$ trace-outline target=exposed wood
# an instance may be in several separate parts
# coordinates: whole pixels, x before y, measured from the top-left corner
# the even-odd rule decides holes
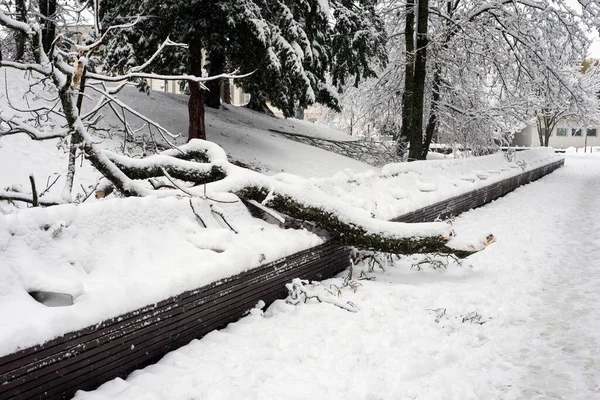
[[[33,207],[37,207],[39,206],[39,202],[37,190],[35,182],[35,179],[32,173],[29,177],[30,182],[32,191],[32,205]]]

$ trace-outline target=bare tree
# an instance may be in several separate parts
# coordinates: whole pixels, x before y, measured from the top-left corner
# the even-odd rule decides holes
[[[382,3],[380,10],[388,28],[390,62],[378,79],[367,82],[358,95],[351,91],[342,98],[342,106],[358,97],[363,98],[364,120],[361,125],[372,127],[379,133],[389,132],[387,127],[400,127],[399,149],[406,140],[410,141],[410,159],[424,159],[433,140],[457,141],[467,147],[494,147],[498,143],[508,143],[510,137],[532,118],[533,104],[539,104],[533,89],[544,76],[556,90],[577,95],[576,83],[577,68],[564,68],[569,62],[571,66],[580,65],[589,45],[585,30],[599,20],[598,2],[582,0],[586,9],[581,13],[570,8],[565,0],[543,0],[534,2],[523,0],[429,0],[427,32],[421,32],[421,45],[414,43],[418,37],[418,11],[415,19],[415,10],[422,2],[415,0],[387,0]],[[560,97],[562,109],[577,101],[569,95]],[[422,48],[426,60],[421,60],[417,69],[417,56]],[[422,103],[415,98],[421,87],[424,91]],[[415,79],[417,75],[425,72],[425,80]],[[398,106],[398,96],[402,96],[402,105]],[[558,63],[555,54],[563,58]]]

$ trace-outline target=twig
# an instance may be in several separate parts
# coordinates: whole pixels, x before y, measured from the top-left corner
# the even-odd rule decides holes
[[[237,200],[231,201],[227,201],[217,200],[212,198],[207,195],[206,188],[206,183],[204,183],[204,191],[203,198],[206,199],[210,200],[214,202],[228,204],[232,204],[237,203]]]
[[[39,206],[39,202],[38,197],[36,186],[34,176],[35,175],[31,174],[30,173],[29,178],[31,184],[32,192],[32,205],[33,207],[37,207]]]
[[[148,181],[152,186],[155,190],[161,189],[162,188],[166,188],[176,190],[178,189],[175,186],[169,185],[164,182],[154,179],[148,179]]]
[[[238,234],[238,233],[228,222],[224,216],[221,212],[214,209],[212,203],[210,206],[211,212],[216,214],[222,218],[222,219],[229,228],[236,234]]]
[[[40,197],[44,196],[54,185],[58,180],[62,176],[58,175],[57,175],[53,182],[50,184],[49,185],[50,178],[49,176],[47,182],[47,186],[45,189],[39,196]]]
[[[79,202],[81,203],[85,202],[92,194],[96,192],[96,190],[100,184],[100,182],[97,182],[95,186],[92,189],[90,185],[90,189],[91,189],[88,193],[83,186],[83,185],[80,184],[80,186],[85,195],[85,198]]]
[[[192,211],[198,220],[202,225],[205,228],[207,228],[207,226],[204,221],[201,217],[196,211],[193,205],[192,199],[190,197],[189,201],[190,207],[192,210]]]
[[[179,186],[163,167],[161,167],[161,170],[166,178],[172,183],[174,187],[191,197],[194,197],[194,195],[188,191]]]
[[[19,201],[32,204],[34,200],[30,196],[24,193],[12,192],[8,191],[0,190],[0,200],[11,201]],[[61,204],[64,202],[60,201],[50,201],[38,200],[38,205],[45,206],[51,206]]]

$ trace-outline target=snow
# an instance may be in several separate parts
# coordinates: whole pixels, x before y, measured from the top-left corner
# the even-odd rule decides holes
[[[367,210],[373,217],[388,220],[415,210],[502,180],[523,172],[531,170],[559,159],[563,157],[555,154],[552,149],[535,148],[530,150],[515,152],[513,161],[509,162],[503,153],[481,157],[420,161],[408,163],[390,164],[383,167],[381,175],[371,171],[355,174],[350,171],[341,171],[329,178],[312,179],[311,182],[323,191],[347,204]]]
[[[598,266],[600,220],[596,217],[597,194],[600,190],[600,156],[568,156],[565,167],[482,208],[458,216],[453,227],[466,236],[478,237],[493,232],[497,242],[459,264],[451,263],[447,269],[418,271],[410,266],[416,259],[406,257],[370,274],[375,281],[362,281],[356,292],[345,286],[337,300],[356,304],[359,312],[351,313],[330,303],[306,302],[295,306],[279,300],[264,312],[256,308],[242,320],[166,355],[160,362],[131,374],[126,380],[116,379],[91,392],[78,392],[74,399],[219,399],[230,398],[259,399],[370,399],[397,398],[426,399],[537,398],[597,399],[600,394],[598,363],[600,356],[600,304]],[[342,278],[335,278],[309,288],[322,294],[332,284],[342,285]]]
[[[24,210],[0,217],[0,341],[0,356],[94,324],[101,321],[236,274],[247,269],[322,243],[321,239],[305,230],[284,230],[251,217],[241,202],[220,203],[199,199],[165,198],[145,198],[113,199],[79,205],[68,205]],[[45,291],[74,296],[74,306],[49,308],[38,303],[27,294],[32,291]],[[221,212],[238,233],[234,233],[217,214],[211,212],[211,208]],[[232,201],[236,196],[223,194],[219,200]],[[195,214],[200,215],[207,228],[203,227]]]

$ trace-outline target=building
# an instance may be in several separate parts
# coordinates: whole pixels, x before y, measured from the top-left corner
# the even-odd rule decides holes
[[[151,90],[179,94],[184,94],[183,86],[181,81],[171,81],[156,79],[147,79],[148,84]],[[230,79],[231,97],[231,104],[237,106],[242,106],[248,103],[251,95],[244,93],[242,89],[233,84],[233,79]]]
[[[600,146],[600,124],[592,123],[581,125],[583,124],[568,121],[564,121],[558,123],[551,133],[549,140],[549,146],[558,149],[565,149],[569,147],[582,148],[586,146]],[[514,136],[511,145],[523,147],[541,147],[540,144],[538,131],[536,125],[530,125]]]

